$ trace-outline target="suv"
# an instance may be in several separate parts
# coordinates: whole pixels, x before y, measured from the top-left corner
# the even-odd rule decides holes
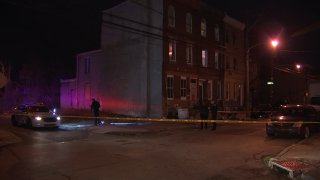
[[[266,124],[266,134],[269,136],[284,134],[297,135],[303,138],[308,138],[311,134],[319,129],[320,125],[319,116],[319,112],[313,107],[309,105],[287,105],[283,106],[271,116],[271,121]]]
[[[28,127],[59,127],[61,119],[60,118],[55,112],[50,110],[47,106],[41,103],[38,103],[34,104],[22,104],[12,109],[11,122],[14,125],[24,125]]]

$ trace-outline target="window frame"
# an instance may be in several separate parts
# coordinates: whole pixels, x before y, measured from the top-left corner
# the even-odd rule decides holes
[[[89,57],[85,57],[84,60],[84,74],[90,74],[91,68],[91,58]]]
[[[171,5],[169,5],[168,8],[168,26],[174,28],[175,26],[175,8]]]
[[[207,26],[206,19],[202,18],[201,21],[201,26],[200,24],[201,28],[200,26],[201,30],[201,36],[203,37],[207,37]]]
[[[186,60],[187,64],[192,65],[193,63],[193,44],[189,43],[187,43],[186,48]]]
[[[222,99],[222,84],[220,80],[216,81],[217,86],[216,87],[217,92],[215,93],[217,93],[217,97],[218,99]]]
[[[208,50],[206,49],[202,49],[201,52],[201,63],[202,67],[208,67]]]
[[[187,98],[187,78],[183,76],[181,76],[180,79],[180,99],[182,100],[186,100]]]
[[[208,86],[208,100],[212,100],[213,98],[213,85],[212,80],[209,80],[207,84]]]
[[[176,41],[174,40],[169,40],[168,45],[168,51],[169,61],[172,62],[176,62]],[[170,53],[171,51],[171,55]]]
[[[193,28],[192,30],[193,22],[192,14],[188,12],[187,14],[186,12],[186,32],[191,33],[192,33],[192,32]]]
[[[166,80],[166,91],[167,99],[169,100],[173,100],[174,98],[174,75],[167,75]]]
[[[219,42],[220,40],[220,29],[219,24],[215,24],[214,31],[214,35],[215,41]]]
[[[220,67],[219,62],[219,51],[215,51],[214,65],[215,69],[217,70],[221,69],[218,67]]]

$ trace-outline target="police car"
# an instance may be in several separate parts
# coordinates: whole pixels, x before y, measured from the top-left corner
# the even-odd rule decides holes
[[[61,118],[57,115],[55,111],[51,110],[45,105],[41,103],[37,103],[33,104],[22,104],[12,109],[11,122],[14,125],[24,125],[31,128],[36,127],[59,127],[60,125]]]

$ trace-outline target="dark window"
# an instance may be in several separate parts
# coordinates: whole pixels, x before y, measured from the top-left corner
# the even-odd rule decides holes
[[[84,59],[85,63],[84,61],[85,65],[85,74],[89,74],[90,72],[90,61],[91,61],[89,57],[88,57]]]

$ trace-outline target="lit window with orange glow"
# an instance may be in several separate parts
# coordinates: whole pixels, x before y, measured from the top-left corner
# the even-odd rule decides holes
[[[172,41],[174,40],[170,41],[169,42],[168,50],[169,60],[172,61],[176,61],[176,41]]]

